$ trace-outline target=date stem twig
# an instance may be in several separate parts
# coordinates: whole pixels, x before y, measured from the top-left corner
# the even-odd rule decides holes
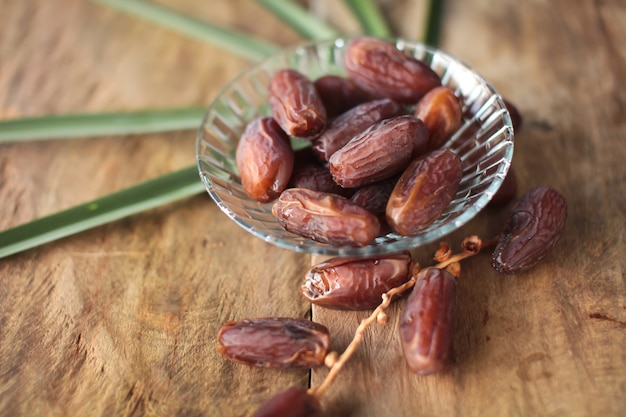
[[[372,324],[378,321],[380,316],[389,306],[394,296],[402,294],[412,288],[415,284],[417,274],[420,268],[418,264],[415,264],[412,273],[412,277],[405,283],[388,291],[382,295],[382,302],[369,316],[362,320],[356,330],[352,340],[341,355],[333,362],[327,375],[323,382],[317,387],[313,387],[308,390],[309,394],[316,397],[319,400],[337,376],[340,371],[345,364],[354,353],[363,339],[363,335],[366,329]],[[461,253],[454,254],[444,261],[438,263],[431,267],[442,269],[455,262],[459,262],[462,260],[478,254],[484,248],[496,244],[499,238],[490,239],[484,242],[477,236],[471,236],[464,239],[461,246],[463,250]]]
[[[388,308],[394,295],[399,295],[413,287],[415,280],[415,273],[410,280],[405,283],[386,292],[382,297],[383,301],[372,313],[371,315],[361,321],[355,332],[353,339],[342,354],[338,358],[331,367],[328,374],[322,384],[309,390],[309,394],[313,395],[319,399],[325,392],[330,385],[332,383],[343,366],[356,350],[358,346],[362,341],[363,335],[368,326],[376,322],[379,314]]]

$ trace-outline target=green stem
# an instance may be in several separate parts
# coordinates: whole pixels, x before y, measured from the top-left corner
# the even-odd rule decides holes
[[[366,34],[383,38],[388,38],[392,36],[392,32],[381,13],[374,0],[345,0],[347,4],[360,22],[361,26]]]
[[[101,225],[202,192],[205,188],[200,180],[197,167],[194,165],[106,196],[7,230],[0,232],[0,258],[4,257]]]
[[[12,141],[84,137],[93,136],[137,134],[190,129],[196,129],[200,126],[206,107],[190,107],[177,109],[150,111],[83,114],[75,114],[26,118],[4,121],[0,121],[0,143]]]
[[[423,42],[434,47],[439,47],[444,2],[443,0],[429,0],[428,5],[428,11]]]
[[[103,4],[133,15],[144,18],[194,38],[212,43],[230,53],[238,55],[249,60],[259,60],[276,51],[278,47],[273,44],[242,33],[227,29],[179,14],[156,4],[137,0],[91,0],[97,3]]]
[[[300,34],[308,39],[317,40],[328,40],[338,37],[338,32],[320,20],[315,16],[299,5],[289,0],[258,0],[261,4],[276,15],[282,20],[296,30]]]

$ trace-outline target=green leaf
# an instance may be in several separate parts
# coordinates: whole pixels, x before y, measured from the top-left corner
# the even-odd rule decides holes
[[[307,12],[304,8],[290,0],[258,0],[262,5],[275,14],[282,20],[293,28],[304,37],[314,40],[327,40],[335,38],[339,36],[337,31],[324,23],[311,13]]]
[[[260,40],[252,36],[208,23],[175,12],[164,7],[138,0],[91,0],[96,2],[136,16],[141,17],[194,38],[211,43],[230,53],[238,55],[249,60],[259,60],[278,50],[278,46],[268,42]]]
[[[392,32],[383,17],[374,0],[345,0],[347,4],[353,12],[359,21],[365,33],[369,35],[384,38],[388,38],[392,36]]]
[[[177,109],[150,111],[83,114],[75,114],[26,118],[4,121],[0,121],[0,143],[12,141],[49,139],[112,135],[120,134],[121,135],[173,131],[188,129],[197,129],[200,125],[206,109],[202,107],[190,107]]]
[[[197,167],[194,165],[106,196],[7,230],[0,233],[0,258],[4,257],[98,226],[153,208],[187,197],[200,193],[204,190]]]
[[[438,47],[440,39],[441,25],[443,14],[443,10],[444,0],[429,0],[428,5],[428,11],[423,42],[434,47]]]

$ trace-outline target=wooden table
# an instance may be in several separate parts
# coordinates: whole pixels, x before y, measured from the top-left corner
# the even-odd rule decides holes
[[[626,3],[620,0],[580,1],[447,0],[440,47],[471,64],[522,110],[525,127],[516,137],[515,166],[521,193],[544,183],[561,190],[570,204],[565,234],[544,262],[525,274],[503,277],[488,266],[489,253],[464,261],[458,296],[459,308],[452,367],[438,375],[419,377],[408,371],[402,358],[396,327],[403,300],[392,306],[388,325],[370,327],[361,346],[322,401],[328,416],[626,416],[626,281],[624,273],[626,198]],[[227,320],[266,316],[310,317],[331,329],[333,349],[343,350],[365,312],[349,313],[312,308],[296,293],[304,272],[314,259],[263,243],[228,220],[206,195],[199,195],[0,260],[0,414],[4,416],[65,416],[116,415],[244,416],[277,391],[296,385],[319,384],[326,371],[252,369],[225,361],[215,349],[217,330]],[[92,3],[78,0],[0,0],[0,119],[51,114],[207,105],[230,78],[249,63],[212,46]],[[0,144],[0,231],[195,163],[193,130],[174,133]],[[285,46],[299,42],[300,36],[252,1],[159,1],[179,11],[245,31]],[[416,37],[419,2],[386,1],[386,10],[398,35]],[[468,234],[496,235],[506,212],[489,209],[447,240],[455,246]],[[427,264],[431,247],[416,251],[418,260]],[[344,21],[349,32],[355,22]]]

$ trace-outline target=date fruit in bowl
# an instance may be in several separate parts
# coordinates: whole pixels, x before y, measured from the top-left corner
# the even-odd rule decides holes
[[[339,256],[364,256],[393,253],[418,247],[442,238],[467,223],[485,207],[499,188],[509,169],[513,151],[513,128],[509,112],[497,91],[474,70],[449,54],[420,43],[399,39],[392,42],[369,37],[360,37],[303,44],[283,50],[250,67],[230,82],[209,107],[198,132],[196,152],[200,176],[209,194],[227,216],[253,235],[277,246],[300,252]],[[361,188],[398,180],[414,160],[442,150],[454,154],[460,163],[460,173],[454,171],[455,182],[445,186],[445,203],[435,211],[437,215],[413,226],[411,216],[401,218],[402,228],[386,224],[384,213],[363,213],[349,197]],[[293,179],[287,180],[288,172],[303,174],[294,155],[309,147],[316,161],[308,161],[327,169],[341,191],[337,196],[324,190],[293,189]],[[365,118],[363,109],[377,108],[380,114]],[[315,201],[294,202],[306,195],[315,196]],[[424,190],[415,180],[415,191],[423,194]],[[329,93],[328,85],[336,86],[337,95]],[[405,197],[411,198],[412,189],[404,189]],[[261,143],[259,151],[255,152],[254,143]],[[360,125],[352,130],[351,120]],[[299,178],[298,184],[308,183]]]

